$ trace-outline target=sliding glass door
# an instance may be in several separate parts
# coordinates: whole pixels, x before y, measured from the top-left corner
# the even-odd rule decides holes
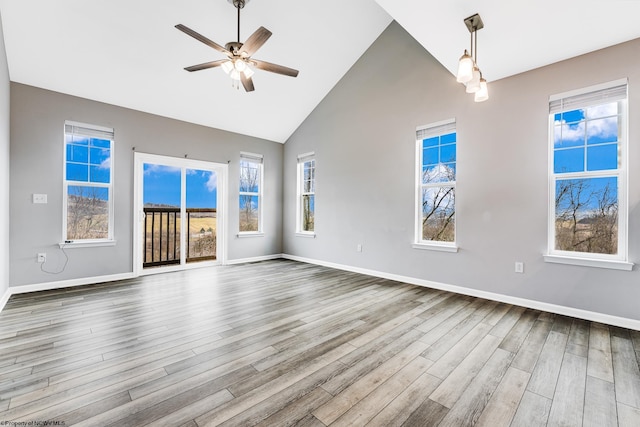
[[[136,226],[134,231],[136,244],[135,261],[137,274],[185,268],[196,264],[207,265],[220,263],[223,247],[221,240],[224,228],[219,225],[224,216],[221,211],[222,191],[220,185],[226,172],[226,165],[183,159],[136,153],[135,158],[136,180]]]

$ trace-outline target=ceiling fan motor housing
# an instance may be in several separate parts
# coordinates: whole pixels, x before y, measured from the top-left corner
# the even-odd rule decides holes
[[[239,56],[240,54],[240,50],[243,45],[243,43],[237,42],[230,42],[225,45],[225,48],[229,51],[235,56]]]

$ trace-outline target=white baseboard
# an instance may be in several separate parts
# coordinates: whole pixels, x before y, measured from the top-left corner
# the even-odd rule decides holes
[[[8,288],[5,292],[0,299],[0,313],[3,310],[11,295],[10,288]]]
[[[640,320],[630,319],[569,307],[516,297],[436,282],[367,269],[290,255],[284,253],[282,257],[286,259],[308,263],[372,276],[451,292],[519,306],[601,323],[640,331]]]
[[[281,258],[343,270],[416,285],[505,303],[602,323],[640,331],[640,321],[611,315],[521,298],[436,282],[383,272],[286,254],[273,254],[264,256],[231,260],[227,260],[226,265],[231,265],[277,259]],[[28,285],[9,287],[0,299],[0,312],[3,310],[11,295],[24,293],[73,287],[127,279],[135,277],[133,273],[118,274]]]
[[[16,286],[9,287],[0,301],[0,313],[11,296],[19,294],[42,291],[60,289],[79,286],[95,284],[120,280],[129,279],[135,277],[133,273],[122,273],[120,274],[108,275],[74,279],[28,285]]]
[[[128,279],[136,277],[134,272],[126,273],[93,277],[75,279],[60,281],[50,282],[28,285],[14,286],[7,289],[0,299],[0,313],[12,295],[34,292],[66,288],[114,281]],[[282,254],[273,254],[264,256],[231,260],[227,260],[225,265],[229,265],[270,260],[282,258]]]
[[[255,262],[271,260],[276,259],[280,259],[284,257],[283,254],[271,254],[273,255],[268,255],[256,257],[245,258],[230,260],[225,261],[225,265],[232,265]]]
[[[0,311],[1,313],[11,296],[25,293],[42,291],[59,289],[114,281],[135,278],[135,273],[126,273],[93,277],[75,279],[27,285],[9,287],[5,292],[0,299]],[[227,260],[225,265],[230,265],[270,260],[283,258],[282,254],[274,254],[270,255],[232,260]]]

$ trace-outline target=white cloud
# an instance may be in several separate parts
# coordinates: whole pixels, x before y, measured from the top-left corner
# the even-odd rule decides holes
[[[211,172],[208,180],[205,184],[209,192],[214,192],[217,188],[217,173],[213,172]]]
[[[554,140],[559,142],[566,141],[577,141],[584,140],[585,136],[585,124],[586,126],[586,133],[588,138],[596,136],[603,138],[618,135],[618,127],[617,116],[600,119],[590,120],[588,122],[582,121],[578,123],[568,124],[564,121],[555,120],[554,135]]]
[[[145,162],[144,169],[144,174],[149,175],[153,173],[173,173],[182,171],[180,167],[169,166],[156,164],[146,164]]]
[[[451,167],[444,164],[440,163],[423,171],[423,183],[446,182],[455,180],[455,170]]]

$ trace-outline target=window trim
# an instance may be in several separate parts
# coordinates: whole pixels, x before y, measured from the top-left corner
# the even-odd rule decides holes
[[[628,170],[629,120],[628,97],[628,78],[616,80],[549,96],[548,137],[548,180],[547,249],[543,256],[545,262],[572,265],[614,269],[631,271],[634,264],[628,261],[628,199],[629,195]],[[555,201],[556,183],[558,179],[596,178],[599,177],[616,177],[618,181],[618,213],[617,254],[605,254],[569,251],[555,249],[555,224],[556,214]],[[607,103],[606,95],[600,99],[588,99],[588,95],[613,89],[622,85],[626,86],[626,96],[622,99],[615,99],[621,104],[618,143],[618,149],[621,157],[618,168],[614,170],[571,172],[560,174],[555,173],[554,154],[554,115],[559,112]],[[557,103],[573,97],[583,97],[587,101],[563,108]]]
[[[264,213],[263,205],[264,199],[263,194],[264,172],[264,156],[260,154],[245,152],[240,152],[239,168],[241,173],[241,165],[242,161],[245,161],[258,164],[259,175],[258,190],[257,192],[244,192],[239,190],[238,197],[245,196],[258,196],[258,229],[254,231],[244,231],[238,230],[237,237],[259,237],[264,236],[263,225],[263,211]]]
[[[306,152],[308,153],[301,154],[297,156],[297,181],[296,204],[296,235],[302,237],[308,237],[315,238],[316,234],[315,227],[315,205],[316,181],[315,183],[316,175],[316,161],[315,152]],[[303,230],[302,223],[302,197],[305,195],[314,195],[314,230]],[[313,190],[312,192],[302,193],[304,174],[304,164],[310,161],[314,161]]]
[[[424,137],[440,136],[452,131],[456,131],[456,169],[457,167],[457,123],[455,118],[450,118],[444,120],[417,127],[415,136],[415,180],[414,178],[415,192],[414,223],[414,240],[411,245],[414,249],[457,253],[459,249],[457,242],[457,223],[454,229],[454,241],[450,242],[427,240],[422,239],[422,191],[423,187],[443,187],[441,186],[453,187],[457,198],[458,194],[457,185],[457,180],[442,183],[422,184],[423,139],[418,139],[418,134],[424,131]],[[457,221],[457,210],[456,212],[456,223]]]
[[[112,246],[116,243],[114,230],[115,220],[114,184],[115,142],[115,133],[113,128],[68,120],[65,120],[63,128],[63,165],[62,169],[63,173],[62,188],[63,196],[62,201],[63,205],[62,224],[62,239],[59,244],[67,248],[82,247]],[[97,239],[69,239],[67,234],[68,230],[68,187],[71,185],[77,185],[90,186],[108,189],[108,206],[109,210],[108,219],[108,234],[107,238]],[[75,130],[85,130],[77,133],[85,136],[92,137],[99,136],[104,138],[108,137],[110,142],[110,165],[109,169],[110,176],[108,184],[100,183],[95,183],[67,180],[67,143],[66,138],[68,126]]]

